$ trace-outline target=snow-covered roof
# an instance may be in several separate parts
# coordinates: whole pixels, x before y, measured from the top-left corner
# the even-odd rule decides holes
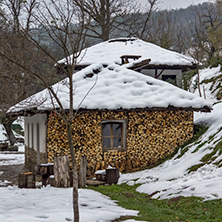
[[[74,109],[108,109],[112,110],[121,109],[150,108],[167,108],[170,106],[177,108],[186,108],[201,109],[207,106],[211,107],[210,102],[164,81],[158,80],[115,64],[105,67],[101,64],[93,64],[73,75],[74,91]],[[58,104],[54,101],[50,95],[49,91],[46,89],[28,98],[11,108],[8,112],[18,112],[33,109],[39,111],[46,110],[50,110],[54,108],[58,108]],[[52,86],[55,92],[56,92],[58,97],[61,101],[65,109],[69,109],[69,96],[68,79],[65,79]]]
[[[137,38],[118,38],[120,39],[115,39],[100,43],[93,46],[85,49],[81,52],[80,56],[77,61],[77,65],[88,65],[97,63],[108,64],[114,63],[121,64],[121,56],[126,55],[131,55],[142,56],[135,62],[139,62],[144,60],[151,59],[150,64],[151,65],[184,66],[192,66],[196,62],[192,58],[183,55],[176,52],[165,49],[158,46],[154,44],[141,40]],[[57,62],[63,64],[71,63],[73,57],[71,56],[63,59]]]

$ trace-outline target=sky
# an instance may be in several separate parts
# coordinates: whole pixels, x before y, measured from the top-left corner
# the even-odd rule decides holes
[[[205,2],[214,2],[214,0],[160,0],[160,4],[157,6],[161,9],[170,9],[185,8],[193,4],[197,5],[197,4]],[[137,0],[139,3],[144,4],[148,1],[146,0]]]

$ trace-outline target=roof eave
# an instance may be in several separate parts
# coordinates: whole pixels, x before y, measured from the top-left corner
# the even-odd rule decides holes
[[[164,69],[177,70],[182,70],[183,72],[191,70],[197,69],[197,64],[187,65],[174,65],[158,64],[160,65],[153,64],[149,64],[145,66],[141,66],[142,69],[161,69],[166,70]],[[135,64],[134,66],[130,67],[128,68],[132,70],[137,70],[141,67],[139,65]]]
[[[83,112],[89,112],[96,111],[105,112],[110,111],[114,112],[116,111],[120,112],[133,111],[139,111],[143,110],[150,111],[175,111],[182,110],[186,111],[205,112],[211,112],[212,108],[208,106],[204,106],[199,108],[187,107],[181,107],[167,106],[169,107],[164,107],[138,108],[125,109],[121,108],[115,109],[81,109],[78,111]],[[42,114],[52,112],[52,111],[59,112],[59,109],[38,110],[35,108],[27,110],[28,109],[17,111],[19,112],[11,112],[7,113],[7,115],[12,116],[27,116],[25,117],[31,116],[37,114]],[[68,112],[68,109],[67,110]]]

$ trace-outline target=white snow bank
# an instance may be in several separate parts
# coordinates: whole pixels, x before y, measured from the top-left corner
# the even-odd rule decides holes
[[[154,44],[135,38],[119,38],[121,39],[112,40],[100,43],[86,49],[81,52],[80,56],[77,60],[77,65],[88,65],[97,63],[108,64],[114,63],[121,64],[121,56],[126,55],[132,55],[141,56],[140,60],[151,59],[150,64],[155,65],[188,65],[192,66],[194,61],[192,58],[183,55],[160,47]],[[66,58],[57,62],[66,64],[72,62],[72,55],[68,59]],[[124,40],[125,41],[119,41]]]
[[[19,154],[15,152],[4,152],[0,153],[0,166],[5,165],[13,165],[24,164],[25,157],[23,153]]]
[[[5,200],[0,202],[0,221],[8,222],[12,221],[21,222],[39,222],[43,221],[50,222],[73,221],[72,202],[72,189],[56,188],[48,187],[40,189],[19,189],[16,187],[8,187],[6,188],[0,188],[0,195],[2,200]],[[108,222],[120,217],[129,215],[136,216],[138,212],[137,211],[127,210],[119,206],[113,201],[109,198],[97,192],[90,190],[84,189],[80,189],[79,192],[80,216],[80,222]]]
[[[222,191],[221,187],[222,179],[222,173],[221,169],[216,167],[212,165],[206,165],[202,167],[195,172],[188,174],[185,176],[181,176],[174,180],[160,180],[150,183],[146,183],[138,187],[137,190],[139,192],[151,194],[158,192],[151,198],[158,198],[163,199],[172,198],[178,196],[196,196],[201,197],[207,200],[213,199],[217,199],[222,198]]]
[[[213,80],[220,76],[222,77],[221,66],[219,65],[218,67],[212,68],[208,68],[200,70],[200,77],[201,93],[203,97],[205,93],[207,99],[213,101],[211,102],[215,102],[216,101],[217,87],[220,82],[220,80],[211,81],[205,82],[203,81],[212,80]],[[197,88],[197,75],[195,75],[191,80],[190,88],[191,92],[195,93],[195,94],[199,95],[199,92]]]
[[[74,109],[84,108],[85,109],[117,109],[121,108],[125,109],[142,108],[166,108],[169,106],[188,108],[190,107],[195,108],[202,108],[205,106],[211,107],[211,103],[195,95],[163,81],[155,79],[154,78],[125,68],[118,65],[111,65],[105,68],[100,64],[94,64],[73,75],[73,82],[75,91],[74,94]],[[50,110],[58,107],[57,101],[52,100],[48,90],[43,90],[18,104],[10,109],[9,112],[15,112],[23,110],[35,109],[40,110]],[[68,78],[54,85],[53,88],[65,109],[69,109],[69,97]]]

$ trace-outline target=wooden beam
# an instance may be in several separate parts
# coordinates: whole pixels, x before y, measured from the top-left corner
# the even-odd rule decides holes
[[[160,72],[157,76],[157,80],[159,78],[164,71],[164,69],[161,71]]]

